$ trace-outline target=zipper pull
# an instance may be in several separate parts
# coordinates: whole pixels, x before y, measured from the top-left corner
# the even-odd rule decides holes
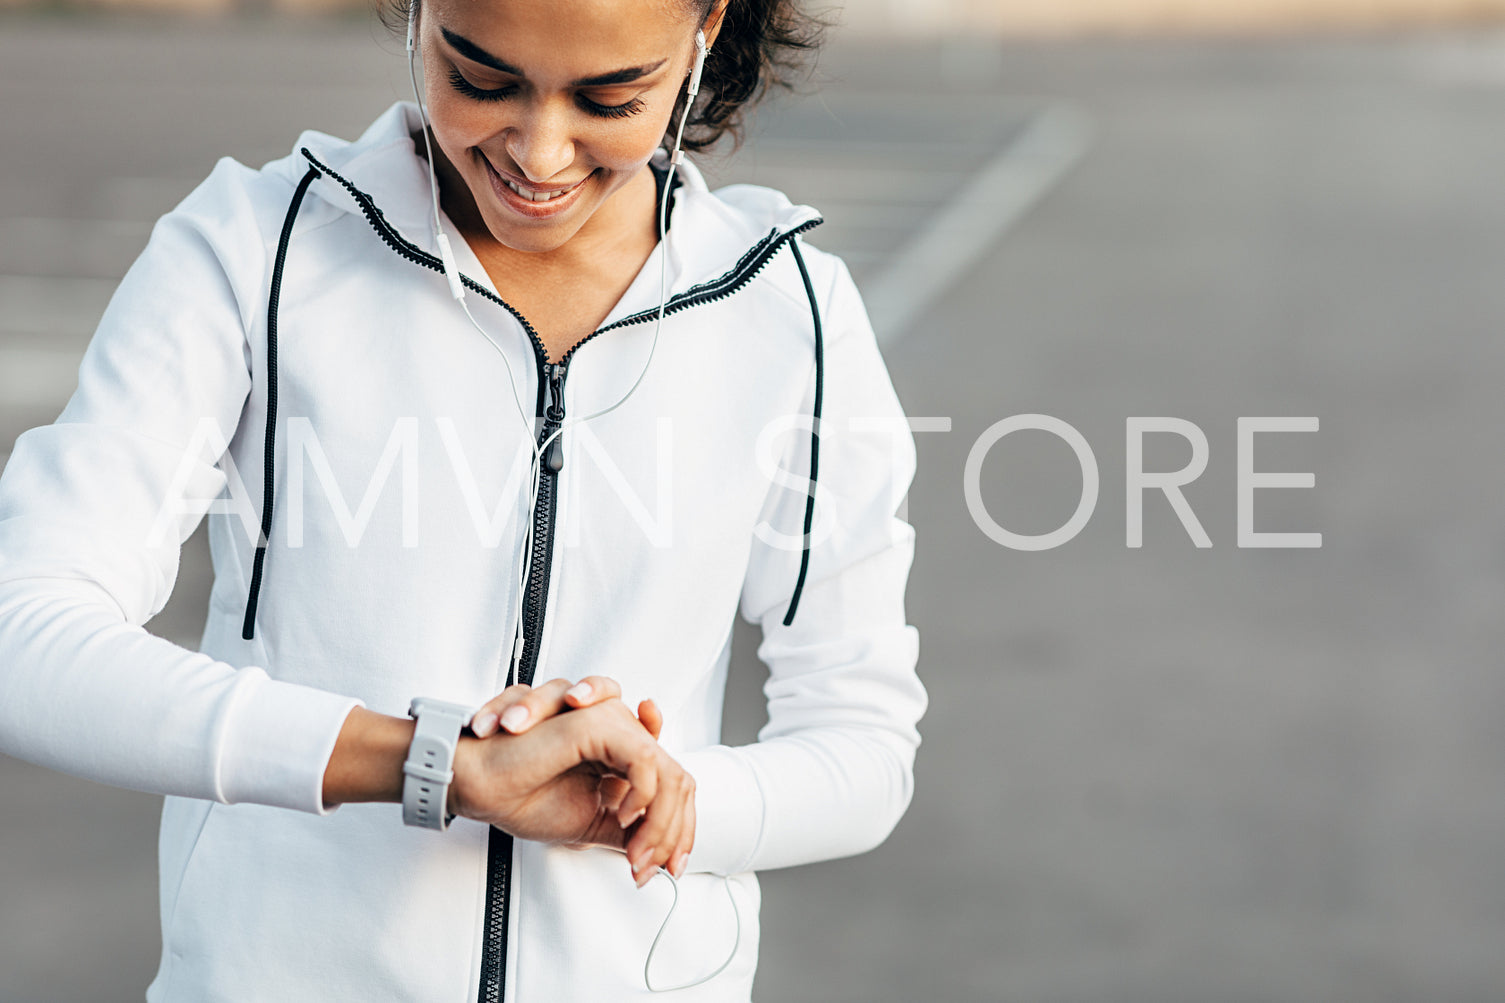
[[[547,378],[549,386],[549,398],[546,410],[546,417],[556,424],[561,423],[565,415],[563,395],[563,384],[565,376],[565,369],[563,365],[558,363],[550,363],[547,367]]]
[[[565,368],[562,364],[552,363],[547,366],[547,377],[549,389],[547,405],[545,411],[545,433],[550,434],[559,428],[565,416],[563,393],[563,384],[565,376]],[[556,435],[549,443],[544,452],[543,464],[546,469],[557,475],[563,467],[562,436]]]

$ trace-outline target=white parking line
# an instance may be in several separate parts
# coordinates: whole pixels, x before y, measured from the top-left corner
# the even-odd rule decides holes
[[[958,195],[936,213],[931,223],[863,285],[865,302],[880,343],[891,345],[911,331],[922,312],[1059,181],[1090,146],[1091,124],[1087,114],[1073,107],[1057,105],[1040,112],[1017,138],[967,184]]]

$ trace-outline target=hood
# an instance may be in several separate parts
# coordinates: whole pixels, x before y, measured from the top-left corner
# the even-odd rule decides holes
[[[818,471],[824,371],[822,321],[816,293],[797,241],[798,234],[822,222],[819,212],[808,206],[792,204],[781,192],[761,186],[733,185],[710,192],[699,169],[683,158],[670,216],[667,241],[669,281],[663,315],[686,306],[727,296],[756,275],[771,255],[787,245],[798,268],[811,313],[815,367],[810,437],[809,478],[800,569],[783,622],[788,627],[796,614],[808,571]],[[364,217],[390,246],[409,259],[443,270],[433,251],[436,240],[428,221],[433,202],[427,166],[418,156],[411,132],[421,127],[416,103],[396,102],[353,144],[312,130],[302,133],[296,153],[265,168],[295,183],[295,193],[285,220],[274,266],[267,324],[269,401],[275,402],[277,309],[284,259],[301,203],[311,193],[334,208]],[[269,408],[264,444],[262,541],[257,544],[242,634],[243,639],[252,640],[273,503],[275,404]],[[506,304],[481,270],[479,278],[463,274],[456,280],[512,311],[532,337],[541,367],[545,357],[540,343],[523,317]],[[647,319],[647,311],[621,317],[595,331]],[[658,167],[667,164],[669,153],[661,147],[652,155]]]
[[[363,208],[339,179],[364,193],[381,211],[383,218],[409,241],[431,252],[436,251],[429,221],[431,198],[427,165],[411,136],[421,128],[417,104],[408,100],[393,103],[353,142],[310,129],[299,136],[291,155],[266,167],[294,185],[315,161],[338,178],[323,174],[309,188],[309,195],[347,212],[362,216]],[[674,201],[668,228],[675,236],[668,242],[672,293],[728,271],[751,246],[775,233],[783,233],[819,222],[821,213],[808,205],[793,204],[782,192],[758,185],[736,184],[710,190],[700,169],[686,157],[678,167]],[[667,165],[668,152],[661,147],[652,155],[655,166]]]

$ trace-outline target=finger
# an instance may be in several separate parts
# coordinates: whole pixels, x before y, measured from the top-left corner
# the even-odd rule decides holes
[[[681,843],[687,819],[685,812],[685,798],[682,789],[675,798],[672,807],[672,820],[663,835],[653,857],[649,862],[650,878],[653,871],[661,867],[671,872]]]
[[[472,732],[478,737],[487,737],[497,730],[500,716],[506,709],[521,699],[524,694],[532,689],[529,685],[519,683],[508,687],[500,694],[484,704],[474,712],[470,724]]]
[[[658,778],[657,771],[650,756],[645,755],[626,767],[627,779],[630,786],[628,792],[617,809],[616,816],[621,827],[625,829],[644,816],[648,808],[658,793]]]
[[[663,717],[655,702],[651,698],[643,701],[638,705],[638,717],[643,725],[656,740],[660,737],[663,723]]]
[[[509,688],[484,706],[483,711],[477,713],[471,729],[480,737],[488,737],[498,727],[512,734],[521,734],[539,722],[570,709],[563,699],[572,684],[568,679],[554,679],[532,688],[522,683]],[[484,724],[486,728],[484,732],[479,727]],[[488,716],[482,719],[483,712]],[[490,718],[494,713],[496,720]]]
[[[671,861],[669,869],[676,879],[683,877],[694,842],[696,826],[695,801],[695,787],[693,777],[690,777],[685,805],[685,824],[681,834],[679,846]]]
[[[668,862],[677,838],[683,814],[682,772],[675,763],[660,779],[659,792],[648,808],[641,825],[628,842],[627,852],[636,882],[640,888],[650,879],[656,868]]]
[[[599,703],[609,699],[617,699],[621,697],[620,683],[607,676],[592,675],[584,678],[566,691],[565,696],[569,706],[580,708]]]
[[[660,796],[649,808],[638,828],[634,831],[625,848],[636,884],[641,887],[650,881],[656,871],[670,861],[674,831],[682,814],[680,798],[666,796],[661,788]]]

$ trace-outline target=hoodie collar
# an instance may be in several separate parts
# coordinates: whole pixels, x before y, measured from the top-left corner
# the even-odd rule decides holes
[[[292,169],[299,177],[312,164],[303,149],[338,178],[322,174],[309,193],[344,211],[363,216],[363,208],[339,178],[368,196],[384,220],[410,242],[433,254],[437,251],[430,224],[431,198],[427,165],[411,136],[421,128],[417,105],[410,101],[393,102],[353,143],[311,129],[301,134],[292,154]],[[747,252],[768,237],[816,225],[822,217],[812,206],[792,204],[780,191],[742,183],[710,191],[701,171],[686,157],[679,163],[669,230],[669,290],[671,297],[732,270]],[[658,259],[662,246],[655,251],[606,324],[636,311],[650,292],[655,307],[658,297]],[[440,210],[462,271],[495,294],[494,287],[470,248]],[[654,153],[653,163],[660,168],[668,164],[668,152],[661,148]]]

